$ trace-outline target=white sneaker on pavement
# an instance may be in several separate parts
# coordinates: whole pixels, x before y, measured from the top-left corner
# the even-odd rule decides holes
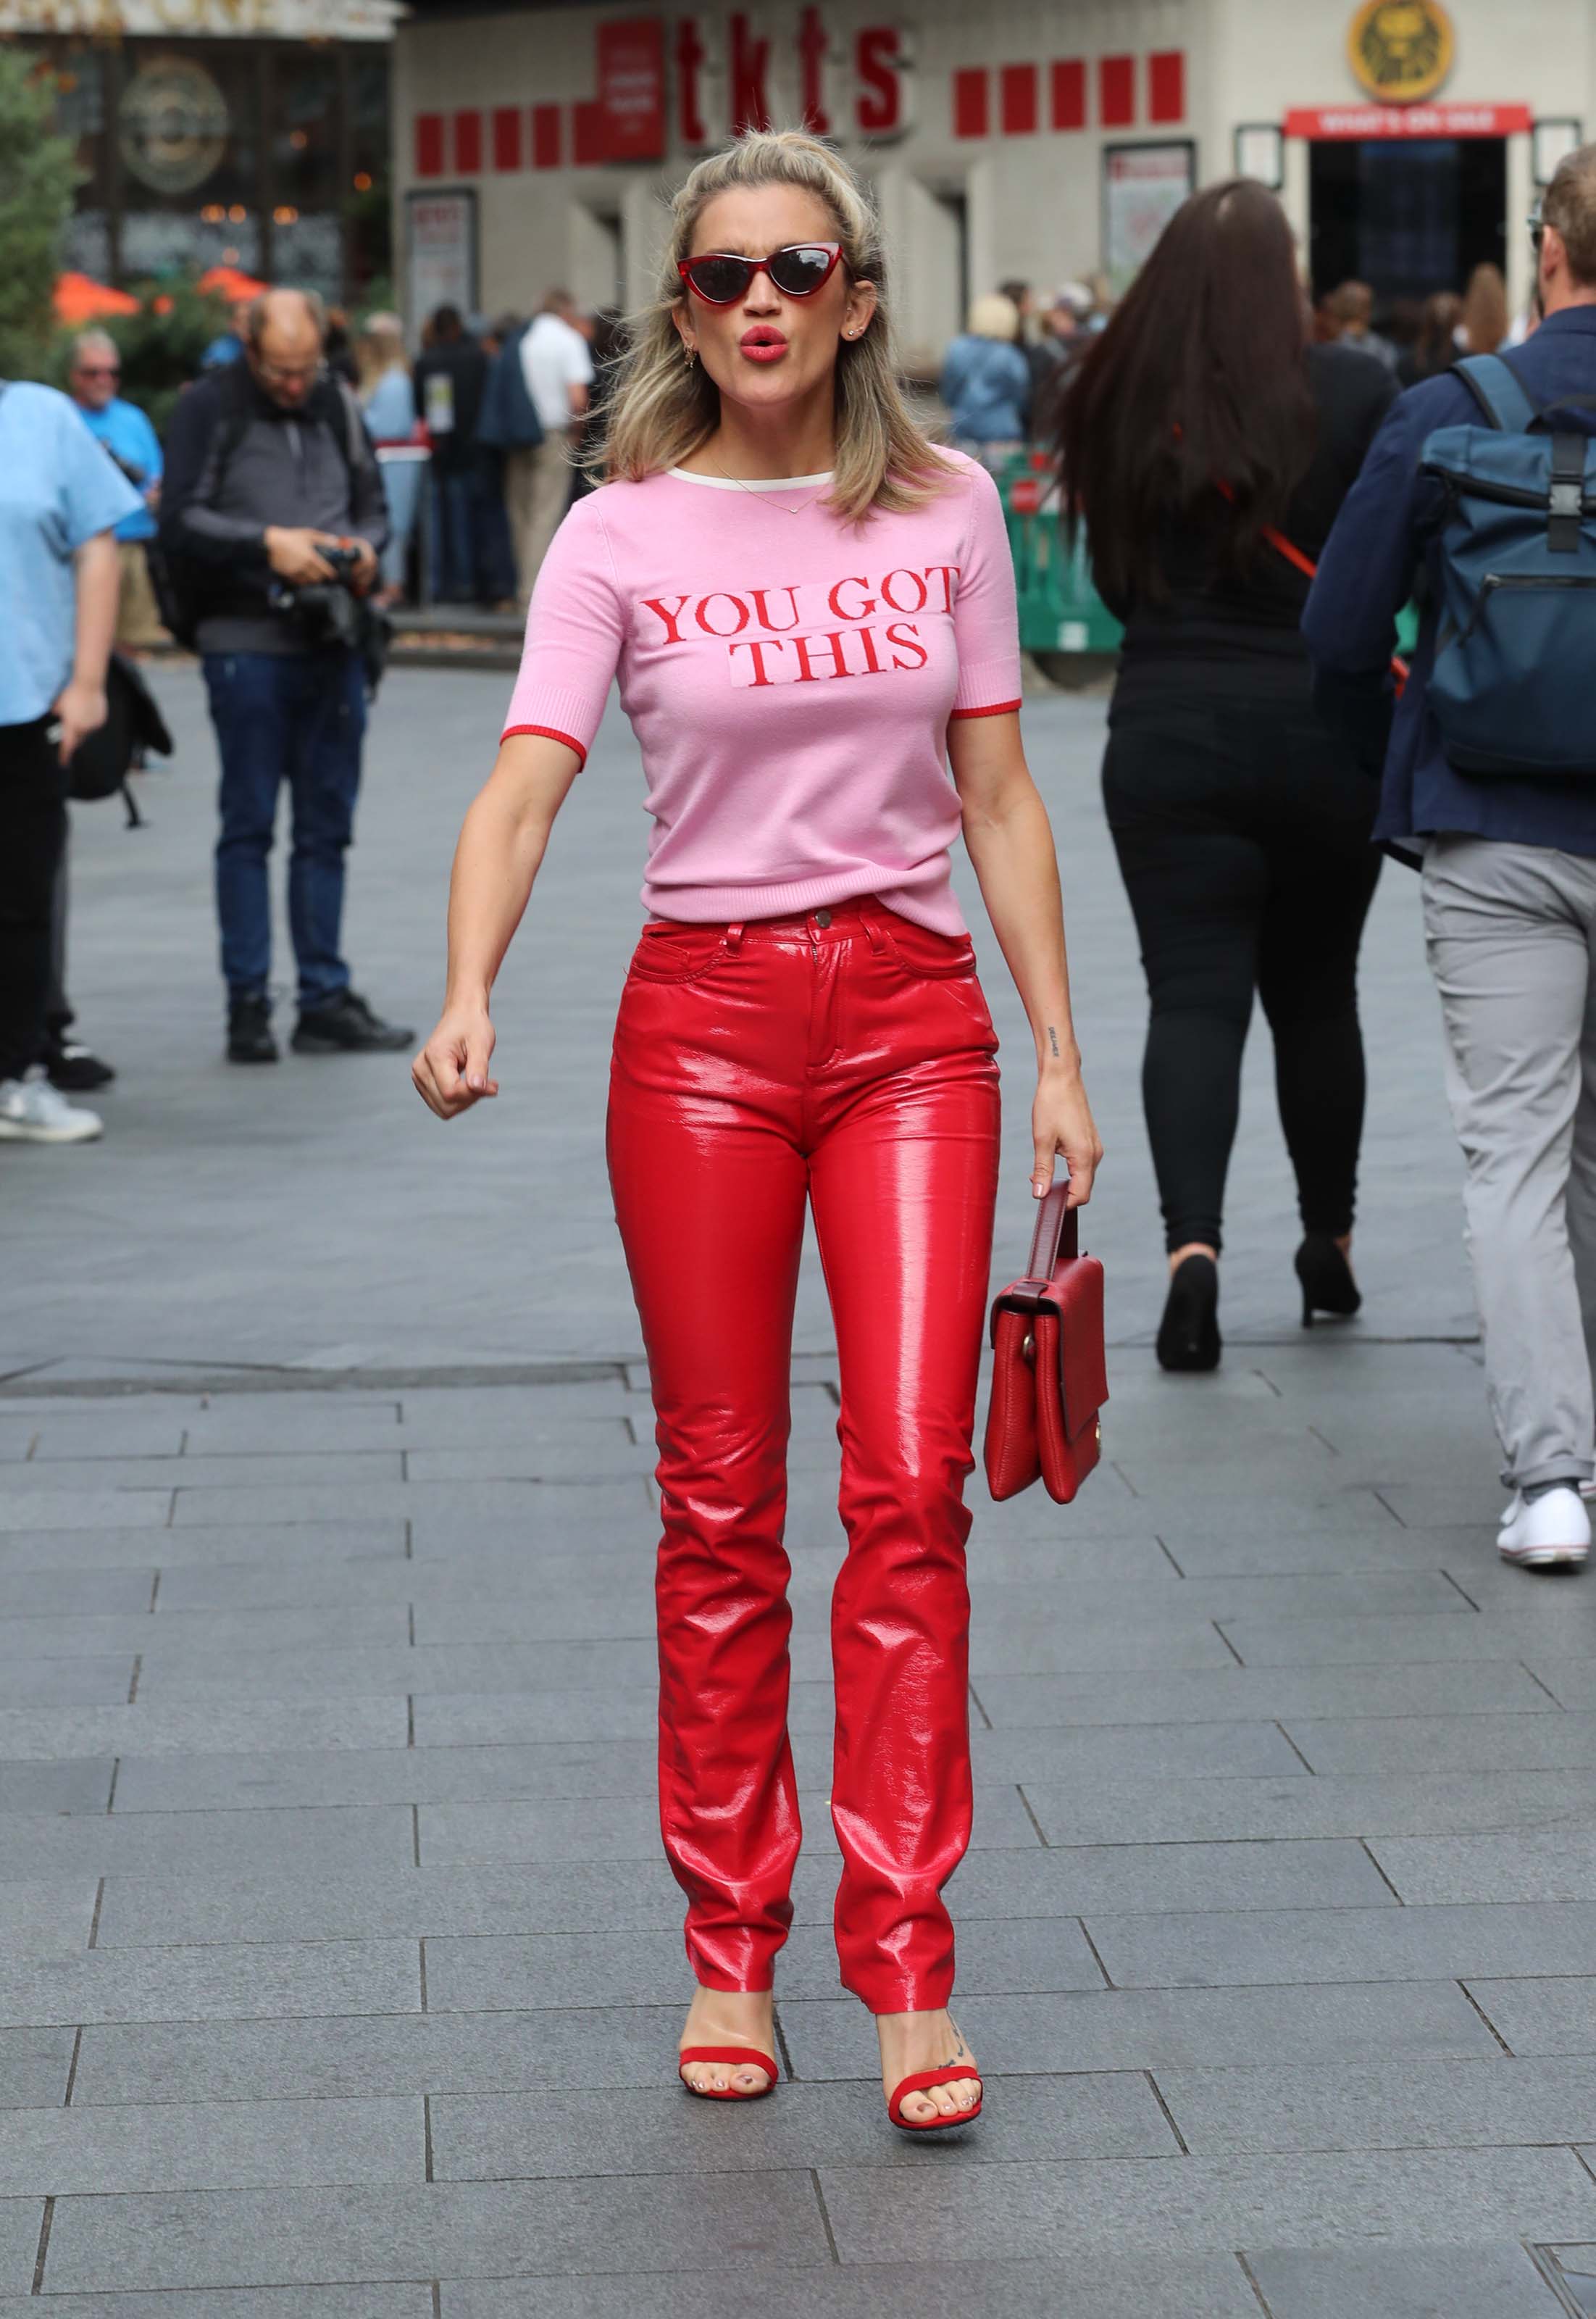
[[[1504,1559],[1527,1567],[1578,1567],[1585,1563],[1591,1541],[1590,1517],[1578,1488],[1571,1484],[1550,1489],[1528,1502],[1517,1492],[1505,1512],[1498,1537],[1499,1551]]]
[[[0,1080],[0,1140],[52,1144],[77,1143],[99,1137],[104,1130],[100,1114],[72,1104],[37,1069],[20,1079]]]

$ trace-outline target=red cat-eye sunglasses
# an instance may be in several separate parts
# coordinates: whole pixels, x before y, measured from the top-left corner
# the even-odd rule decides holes
[[[706,304],[726,307],[745,295],[757,272],[764,271],[773,286],[785,296],[803,299],[821,290],[841,259],[841,244],[832,241],[789,245],[761,259],[728,253],[707,253],[678,263],[679,275]]]

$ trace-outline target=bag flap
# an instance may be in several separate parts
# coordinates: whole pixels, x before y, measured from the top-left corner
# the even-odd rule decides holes
[[[1083,1256],[1063,1264],[1050,1285],[1049,1298],[1059,1310],[1059,1372],[1066,1431],[1072,1440],[1089,1427],[1109,1398],[1105,1363],[1105,1272],[1100,1260]]]
[[[1436,429],[1425,438],[1420,456],[1423,471],[1450,480],[1466,492],[1470,483],[1544,496],[1549,487],[1553,437],[1549,434],[1513,434],[1492,431],[1480,423],[1457,423]],[[1596,491],[1596,438],[1586,439],[1584,465],[1586,492]]]

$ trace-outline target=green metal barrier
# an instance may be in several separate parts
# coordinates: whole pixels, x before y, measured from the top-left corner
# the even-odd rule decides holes
[[[1014,571],[1021,648],[1035,654],[1112,654],[1118,651],[1123,631],[1092,586],[1084,534],[1070,551],[1059,520],[1059,497],[1050,452],[1030,450],[1014,455],[996,474]],[[1410,657],[1418,630],[1418,611],[1410,602],[1398,616],[1398,651]]]

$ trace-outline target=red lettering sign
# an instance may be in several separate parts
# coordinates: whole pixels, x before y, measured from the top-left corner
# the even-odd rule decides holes
[[[1321,108],[1292,108],[1286,112],[1283,124],[1285,134],[1313,140],[1373,140],[1384,138],[1422,138],[1500,137],[1529,130],[1532,110],[1526,104],[1438,104],[1369,105]]]
[[[955,135],[961,138],[985,138],[988,133],[988,104],[989,75],[984,68],[960,68],[953,73],[953,128]]]
[[[824,103],[824,65],[829,41],[818,6],[807,4],[801,12],[797,42],[800,70],[800,105],[802,124],[815,134],[826,135],[831,122]]]
[[[876,26],[862,28],[855,37],[854,65],[859,91],[855,109],[856,126],[861,133],[878,138],[899,136],[909,127],[909,59],[903,32],[896,26]]]
[[[754,36],[748,16],[737,12],[729,18],[731,43],[731,130],[734,136],[747,129],[764,130],[771,126],[765,86],[769,58],[769,40]]]
[[[494,108],[491,117],[493,167],[500,171],[517,171],[522,167],[522,116],[518,106]]]
[[[1147,59],[1149,120],[1155,123],[1177,122],[1185,119],[1185,56],[1183,50],[1152,52]]]
[[[1134,87],[1134,57],[1116,55],[1100,58],[1098,67],[1099,120],[1103,128],[1120,128],[1133,125],[1135,112]]]
[[[557,168],[562,163],[562,128],[561,109],[557,104],[541,103],[531,107],[533,164],[537,169]]]
[[[445,174],[444,142],[444,116],[436,113],[426,113],[415,116],[415,172],[418,177],[438,177]]]
[[[579,101],[572,106],[572,122],[573,162],[577,167],[600,165],[608,158],[605,149],[603,116],[600,105],[595,101]]]
[[[1086,126],[1087,113],[1085,61],[1078,59],[1056,60],[1051,65],[1051,126],[1056,131],[1079,131]]]
[[[457,172],[468,175],[479,173],[482,166],[482,116],[480,110],[473,108],[460,111],[455,114],[455,162]]]
[[[681,141],[690,146],[700,146],[708,142],[708,131],[700,109],[699,73],[707,59],[696,19],[690,16],[678,20],[674,53],[677,80],[677,127]]]
[[[1034,133],[1038,126],[1038,93],[1036,67],[1031,63],[1002,66],[1000,72],[1001,127],[1005,135],[1022,135]]]
[[[603,158],[613,162],[661,158],[665,149],[663,26],[658,16],[601,22],[596,27],[597,102],[601,120]]]

